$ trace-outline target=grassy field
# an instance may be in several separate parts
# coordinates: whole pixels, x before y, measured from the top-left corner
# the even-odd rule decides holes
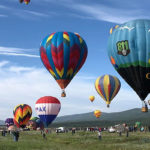
[[[102,141],[98,140],[97,133],[83,132],[76,132],[75,136],[70,133],[61,133],[58,135],[55,133],[48,134],[46,135],[46,139],[43,139],[42,135],[37,131],[25,131],[20,133],[20,137],[18,142],[14,142],[12,136],[13,135],[8,135],[5,137],[0,136],[0,150],[150,150],[150,133],[142,133],[138,132],[134,133],[130,133],[128,138],[124,133],[120,138],[117,133],[111,133],[103,132],[102,135]]]

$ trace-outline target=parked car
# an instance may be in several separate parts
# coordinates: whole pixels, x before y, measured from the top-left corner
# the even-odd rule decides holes
[[[60,128],[56,128],[56,133],[64,133],[65,132],[65,128],[63,127],[58,127]]]
[[[108,129],[109,134],[110,133],[114,133],[116,131],[115,128],[111,127]]]

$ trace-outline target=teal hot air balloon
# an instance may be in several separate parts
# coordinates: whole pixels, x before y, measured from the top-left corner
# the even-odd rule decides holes
[[[117,71],[123,78],[134,90],[138,95],[142,101],[144,101],[150,91],[150,20],[144,20],[140,19],[142,20],[136,20],[130,21],[114,28],[114,30],[111,30],[110,35],[108,42],[108,55],[110,59],[112,64]],[[144,113],[148,110],[146,106],[145,107],[146,110],[143,110]]]
[[[62,93],[62,97],[65,97],[65,93],[64,90],[83,65],[86,59],[87,55],[88,52],[86,43],[80,35],[76,33],[66,32],[55,32],[57,33],[53,33],[44,38],[42,42],[41,41],[40,53],[41,59],[43,63],[46,68],[54,78],[58,84],[61,88],[63,92]]]

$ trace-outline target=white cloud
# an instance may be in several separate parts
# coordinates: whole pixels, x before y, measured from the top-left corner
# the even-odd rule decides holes
[[[1,61],[0,64],[0,68],[1,68],[9,63],[9,61]]]
[[[24,10],[24,12],[28,13],[35,16],[42,17],[48,17],[48,15],[43,13],[34,11]]]
[[[95,78],[94,76],[89,77],[87,75],[84,77],[80,74],[76,76],[68,86],[66,90],[67,97],[65,98],[60,97],[61,93],[61,90],[52,76],[48,73],[46,69],[32,68],[29,67],[15,66],[10,62],[8,67],[0,68],[0,72],[1,76],[0,81],[0,93],[1,97],[0,102],[1,119],[6,119],[4,118],[13,116],[12,112],[14,107],[18,104],[23,103],[29,104],[33,110],[33,116],[37,115],[36,114],[34,109],[35,103],[40,97],[45,96],[52,96],[56,97],[61,101],[62,107],[59,116],[65,115],[90,112],[99,109],[105,112],[112,112],[121,111],[141,106],[141,103],[137,95],[131,90],[121,89],[118,95],[113,100],[109,109],[107,108],[105,103],[102,99],[97,93],[94,86]],[[91,103],[88,96],[93,95],[95,96],[95,102]],[[2,61],[0,64],[2,66],[6,65],[9,63],[6,61]]]
[[[71,5],[71,9],[72,8],[79,11],[84,13],[86,15],[85,18],[90,17],[90,18],[93,17],[93,19],[98,20],[109,21],[107,22],[122,23],[127,22],[127,21],[139,18],[149,18],[149,16],[147,16],[144,14],[142,15],[140,10],[138,10],[138,11],[134,9],[134,10],[132,9],[127,11],[123,10],[125,9],[113,8],[108,5],[109,6],[105,5],[94,5],[78,4],[73,4],[75,5]],[[69,7],[70,7],[70,5],[66,5]]]
[[[41,56],[29,54],[21,53],[8,53],[2,52],[4,53],[0,53],[0,55],[4,55],[15,56],[22,56],[26,57],[39,58]]]
[[[8,47],[0,47],[0,55],[15,56],[21,56],[26,57],[39,58],[40,56],[39,55],[29,54],[29,52],[33,52],[36,50],[34,49],[24,49],[20,48]]]
[[[1,14],[0,13],[0,17],[9,17],[7,15]]]

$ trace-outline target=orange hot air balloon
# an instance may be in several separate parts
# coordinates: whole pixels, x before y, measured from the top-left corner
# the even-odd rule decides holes
[[[97,118],[99,118],[101,115],[101,111],[100,110],[96,110],[95,109],[94,114],[96,117]]]
[[[90,101],[92,102],[96,99],[95,98],[94,96],[89,96]]]

